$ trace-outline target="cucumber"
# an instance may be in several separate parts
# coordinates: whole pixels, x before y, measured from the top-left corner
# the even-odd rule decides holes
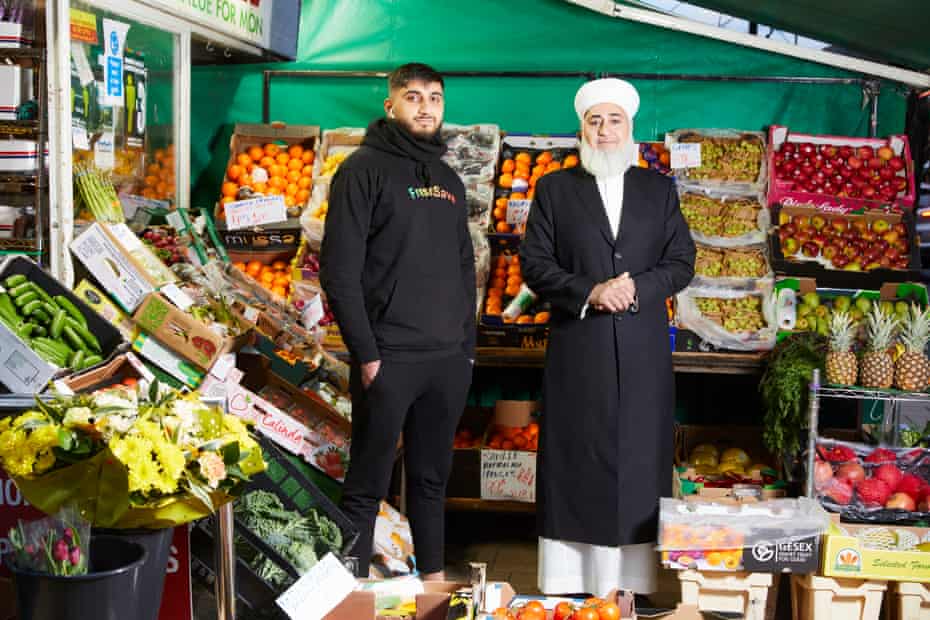
[[[40,310],[43,302],[36,297],[36,298],[26,304],[22,307],[22,311],[25,316],[30,316],[38,310]],[[35,293],[29,293],[29,295],[33,295]]]
[[[0,314],[9,320],[14,322],[19,319],[18,313],[9,294],[5,293],[0,293]]]
[[[6,288],[12,288],[17,286],[23,283],[28,282],[26,276],[21,274],[17,274],[9,277],[4,281]]]
[[[32,288],[45,302],[50,304],[55,305],[53,299],[44,289],[34,282],[30,282]]]
[[[59,306],[67,311],[71,318],[78,322],[81,326],[85,328],[87,327],[87,320],[74,303],[66,297],[62,295],[58,295],[53,298],[58,306]]]
[[[89,355],[84,358],[83,368],[88,368],[96,365],[102,362],[103,358],[98,355]]]
[[[43,337],[47,336],[47,331],[45,327],[38,325],[33,324],[34,327],[32,331],[32,337]]]
[[[42,309],[51,317],[55,317],[60,309],[56,304],[45,301],[43,301]]]
[[[60,338],[62,330],[67,313],[65,309],[60,309],[53,319],[50,329],[50,333],[52,338],[56,339]]]
[[[63,332],[64,340],[73,348],[83,350],[89,352],[88,346],[84,341],[72,327],[66,324],[63,328]]]
[[[31,323],[24,323],[15,330],[16,335],[20,338],[28,341],[34,328],[37,327]]]
[[[42,325],[47,324],[51,321],[52,315],[46,312],[44,308],[40,306],[39,308],[35,310],[30,316],[39,321]]]
[[[46,361],[58,367],[64,367],[67,361],[49,351],[39,347],[33,347],[33,351],[40,357]]]
[[[18,297],[31,290],[33,290],[33,285],[29,282],[25,282],[8,290],[9,294],[13,297]]]
[[[71,354],[65,354],[58,349],[44,342],[42,338],[34,338],[31,344],[31,348],[37,353],[44,354],[54,363],[59,366],[65,366]]]
[[[70,356],[73,352],[71,348],[62,342],[43,337],[33,338],[33,343],[42,345],[50,348],[59,354],[65,356]]]
[[[84,361],[85,357],[85,353],[83,350],[79,350],[72,354],[72,355],[68,361],[68,365],[71,369],[76,370],[80,370],[83,366]]]
[[[97,338],[85,327],[81,325],[71,317],[66,317],[64,321],[64,325],[71,328],[92,350],[98,353],[102,352],[101,346]]]
[[[21,308],[30,303],[34,301],[39,301],[41,304],[41,301],[37,293],[32,290],[30,290],[14,298],[14,302],[17,307]]]

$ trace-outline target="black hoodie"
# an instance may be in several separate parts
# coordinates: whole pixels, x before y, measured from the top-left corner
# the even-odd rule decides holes
[[[349,352],[356,364],[378,360],[415,361],[435,359],[461,352],[474,359],[476,290],[473,250],[467,225],[467,207],[464,187],[458,175],[440,159],[446,148],[438,138],[428,141],[416,138],[395,121],[381,119],[370,124],[361,147],[342,163],[331,183],[325,236],[321,252],[321,281]]]

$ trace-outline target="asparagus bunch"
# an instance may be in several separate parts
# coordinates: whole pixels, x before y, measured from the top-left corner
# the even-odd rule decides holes
[[[75,183],[80,199],[98,222],[111,223],[121,223],[125,221],[122,207],[113,185],[109,179],[94,166],[75,164]]]

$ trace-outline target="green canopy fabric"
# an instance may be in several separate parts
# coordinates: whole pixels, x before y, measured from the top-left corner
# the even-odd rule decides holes
[[[305,0],[302,10],[297,62],[268,65],[194,67],[192,94],[192,178],[196,182],[192,205],[207,206],[216,200],[229,153],[229,137],[236,122],[261,122],[262,69],[291,69],[388,70],[409,61],[427,62],[441,71],[570,71],[759,76],[852,76],[842,70],[683,33],[607,17],[560,0],[513,0],[481,3],[372,0]],[[868,114],[858,85],[803,85],[799,84],[636,80],[643,102],[634,123],[638,141],[659,139],[668,131],[681,128],[730,128],[758,131],[775,122],[799,131],[840,135],[868,135]],[[446,121],[453,123],[495,123],[508,132],[568,133],[579,127],[571,104],[581,79],[510,79],[454,78],[447,81]],[[317,79],[275,78],[271,91],[271,120],[328,127],[363,126],[381,114],[387,85],[380,79]],[[884,84],[880,100],[879,135],[903,131],[905,100],[897,85]]]
[[[878,2],[872,0],[757,0],[688,0],[692,4],[813,38],[867,55],[876,61],[897,64],[920,71],[930,71],[930,3],[926,0],[897,0],[893,2]]]

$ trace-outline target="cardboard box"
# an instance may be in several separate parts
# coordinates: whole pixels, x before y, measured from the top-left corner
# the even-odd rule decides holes
[[[491,449],[486,446],[480,450],[480,497],[484,500],[497,500],[535,502],[535,486],[537,467],[536,451]],[[502,400],[497,402],[490,426],[489,433],[497,426],[521,428],[532,422],[532,414],[540,409],[539,403],[532,401],[508,401]]]
[[[160,368],[169,375],[191,388],[195,388],[203,381],[205,373],[180,357],[162,345],[155,339],[140,330],[132,343],[133,350]]]
[[[450,596],[457,591],[468,586],[464,584],[449,582],[424,582],[425,593],[416,597],[416,613],[407,620],[447,620]],[[374,592],[357,591],[352,593],[324,617],[323,620],[390,620],[386,617],[376,614],[375,605],[375,596]]]
[[[319,149],[313,164],[313,173],[315,182],[328,184],[332,176],[323,177],[323,164],[330,155],[341,153],[351,154],[362,144],[367,128],[337,128],[323,131]],[[314,192],[318,191],[314,187]]]
[[[902,542],[906,538],[916,545],[927,539],[930,534],[930,528],[909,526],[841,523],[839,515],[831,514],[831,528],[824,537],[823,550],[822,574],[829,577],[930,583],[930,553],[914,549],[906,551],[870,549],[865,547],[860,536],[867,534],[872,537],[878,537],[883,529],[888,536]]]
[[[783,214],[791,217],[802,216],[826,215],[813,206],[784,206],[774,205],[772,209],[772,223],[775,228],[768,238],[772,257],[771,265],[777,274],[784,275],[815,278],[819,285],[823,286],[843,288],[864,288],[878,290],[885,282],[894,282],[921,281],[920,243],[915,233],[914,214],[911,210],[900,213],[888,213],[881,211],[867,211],[859,213],[843,214],[843,218],[852,221],[863,220],[869,223],[882,219],[893,225],[903,222],[908,232],[908,247],[909,265],[908,269],[879,268],[869,271],[850,271],[827,268],[815,259],[802,259],[787,258],[783,255],[776,228]]]
[[[792,189],[792,182],[775,178],[774,155],[786,141],[794,143],[810,143],[818,146],[825,145],[858,147],[869,146],[875,149],[888,145],[905,160],[905,167],[903,171],[908,180],[908,188],[905,194],[895,199],[894,204],[906,208],[913,207],[916,199],[914,166],[907,136],[902,134],[891,135],[887,138],[861,138],[793,133],[786,126],[772,125],[769,129],[767,160],[770,173],[768,196],[768,204],[813,204],[825,210],[843,212],[855,209],[872,208],[881,205],[882,201],[843,197],[830,196]]]
[[[584,599],[564,597],[548,597],[519,595],[507,582],[488,582],[485,591],[483,610],[476,610],[476,617],[482,620],[489,617],[497,609],[502,607],[513,609],[535,600],[542,602],[544,606],[554,608],[558,601],[569,601],[580,605]],[[621,618],[632,619],[637,618],[634,602],[634,596],[632,592],[617,589],[608,593],[604,598],[616,602],[621,611]],[[647,617],[684,619],[669,615],[671,609],[656,616]],[[547,611],[547,618],[552,618],[552,611]]]
[[[106,295],[87,280],[82,280],[74,290],[74,294],[78,297],[93,310],[116,328],[127,342],[134,338],[135,326],[130,317],[111,301]]]
[[[128,378],[153,382],[155,377],[133,353],[129,352],[118,356],[109,362],[94,369],[63,378],[55,382],[55,387],[60,393],[69,394],[92,392],[114,384],[119,383]]]
[[[138,237],[124,224],[107,224],[95,223],[71,242],[71,250],[104,289],[110,293],[124,311],[133,312],[148,294],[169,283],[176,281],[176,277]]]
[[[477,346],[481,348],[513,348],[525,350],[537,350],[541,351],[546,349],[548,340],[548,327],[544,325],[510,325],[495,327],[479,324],[477,328]]]
[[[447,496],[458,498],[479,498],[481,491],[481,447],[485,442],[485,433],[494,414],[490,409],[467,407],[464,412],[459,424],[459,429],[468,429],[479,441],[477,446],[470,448],[457,448],[453,450],[452,466],[447,487]]]
[[[225,353],[234,351],[237,343],[244,343],[248,337],[247,333],[235,338],[223,337],[193,316],[176,307],[162,295],[154,293],[149,295],[134,313],[133,318],[136,324],[173,351],[204,370],[209,370],[217,359]]]
[[[295,145],[300,145],[306,150],[318,151],[320,131],[319,126],[303,125],[287,125],[283,123],[261,124],[236,123],[230,142],[230,153],[226,169],[234,163],[238,155],[246,151],[253,146],[263,147],[265,144],[272,143],[284,144],[288,147]],[[218,230],[222,237],[225,232],[225,220],[220,203],[218,201],[214,212]],[[267,232],[295,229],[293,225],[285,226],[274,225],[263,229]],[[296,230],[297,237],[293,245],[295,250],[300,241],[300,228],[297,223]],[[230,246],[225,240],[228,249],[244,249],[237,245]]]

